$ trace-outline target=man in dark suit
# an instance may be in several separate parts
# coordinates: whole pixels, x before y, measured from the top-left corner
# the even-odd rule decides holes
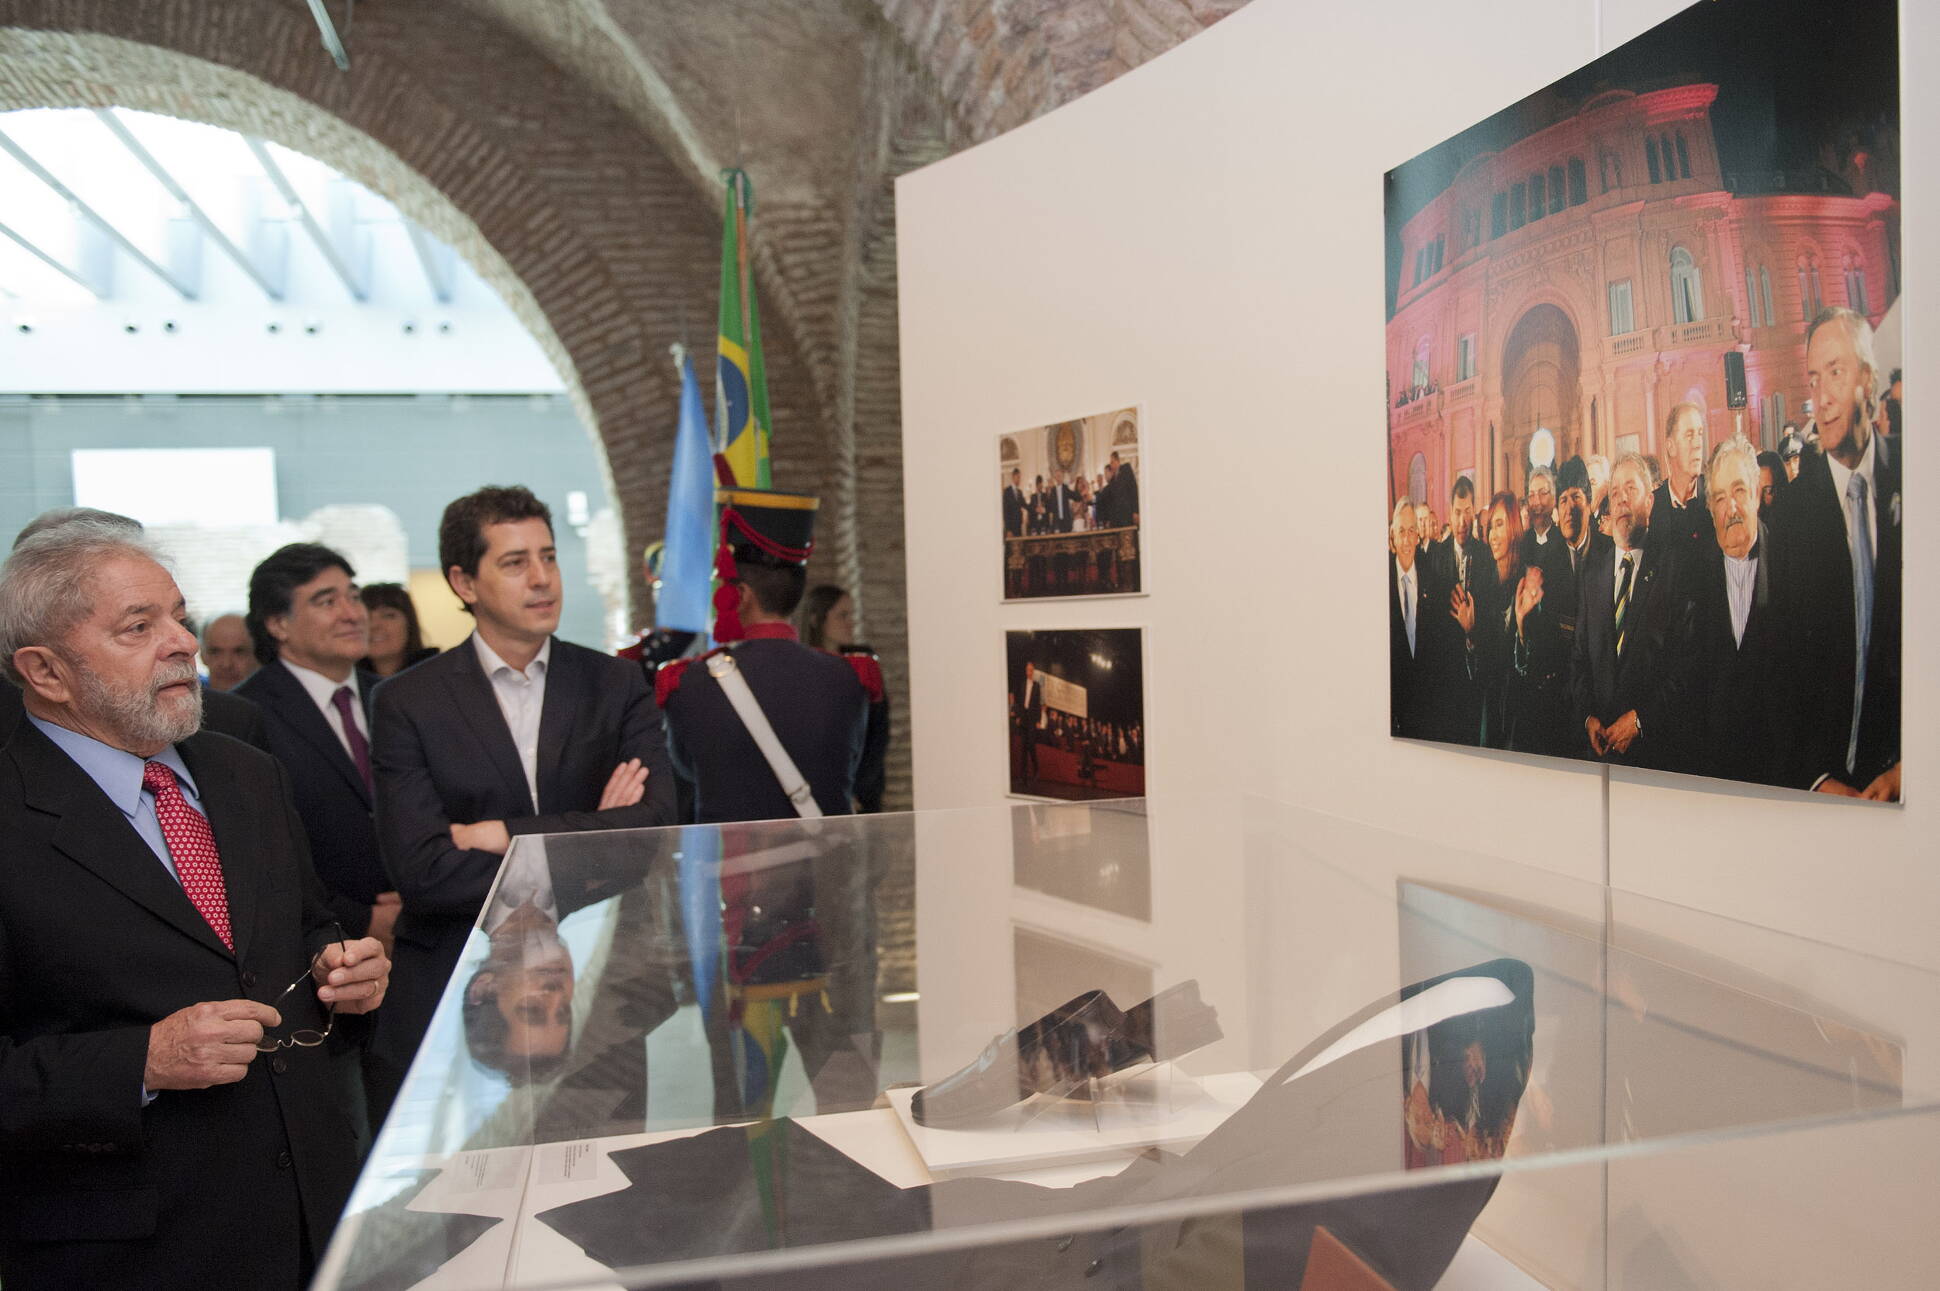
[[[676,661],[658,671],[655,696],[664,714],[668,753],[676,768],[695,785],[697,823],[766,820],[796,816],[798,809],[779,773],[768,762],[751,727],[728,697],[732,676],[739,676],[822,815],[849,815],[868,743],[870,707],[884,701],[881,673],[873,655],[836,655],[801,644],[789,620],[804,593],[816,498],[750,490],[722,490],[716,500],[757,536],[730,543],[738,600],[735,616],[716,621],[716,636],[727,643],[697,660]]]
[[[97,1286],[298,1288],[305,1285],[354,1180],[360,1149],[353,1063],[330,1013],[366,1013],[382,1002],[389,966],[379,943],[338,933],[311,870],[287,775],[271,757],[219,734],[198,733],[200,696],[184,602],[170,575],[124,526],[73,521],[19,545],[0,574],[0,670],[24,689],[28,717],[0,757],[0,829],[9,862],[0,868],[0,1119],[0,1279],[10,1291]],[[299,1027],[324,1033],[321,1043],[293,1046]]]
[[[563,595],[548,508],[523,487],[487,487],[446,507],[438,547],[448,583],[477,621],[469,641],[388,680],[374,697],[372,741],[379,847],[403,906],[395,931],[398,980],[374,1039],[373,1116],[388,1110],[513,836],[673,824],[677,799],[656,713],[638,666],[554,638]]]
[[[1021,536],[1025,533],[1026,501],[1021,486],[1021,470],[1014,467],[1010,473],[1009,482],[1002,495],[1004,533],[1008,538]]]
[[[1488,599],[1487,589],[1495,580],[1495,566],[1485,543],[1474,532],[1476,509],[1474,482],[1468,475],[1458,475],[1450,491],[1449,534],[1430,546],[1423,564],[1432,612],[1449,617],[1450,626],[1431,636],[1431,670],[1434,677],[1436,738],[1471,745],[1481,742],[1481,692],[1477,678],[1474,642],[1476,598]]]
[[[1801,670],[1796,686],[1801,743],[1794,783],[1826,792],[1894,801],[1900,798],[1900,767],[1902,506],[1899,468],[1878,431],[1878,376],[1871,329],[1862,315],[1838,306],[1821,311],[1807,332],[1807,372],[1816,411],[1818,449],[1804,452],[1797,478],[1785,493],[1785,532],[1799,589]]]
[[[370,935],[389,945],[400,901],[385,874],[374,827],[369,709],[371,692],[379,680],[356,665],[368,653],[369,621],[348,562],[334,550],[315,544],[287,544],[258,565],[251,575],[247,624],[260,667],[239,686],[239,693],[258,704],[267,717],[272,752],[291,774],[314,865],[340,922],[355,935]]]
[[[1649,465],[1636,453],[1625,453],[1613,466],[1610,487],[1613,539],[1594,539],[1580,584],[1576,631],[1571,656],[1570,691],[1574,714],[1584,732],[1586,750],[1597,759],[1659,769],[1680,769],[1677,751],[1679,723],[1668,655],[1674,638],[1672,581],[1659,550],[1648,545],[1652,508]]]
[[[1536,500],[1542,494],[1542,512],[1555,520],[1545,542],[1535,546],[1525,534],[1525,569],[1539,569],[1539,575],[1526,577],[1530,585],[1520,600],[1528,604],[1527,612],[1519,614],[1511,651],[1509,747],[1514,750],[1569,757],[1578,751],[1582,732],[1568,695],[1570,657],[1576,625],[1578,579],[1588,560],[1592,533],[1588,509],[1590,483],[1587,467],[1579,456],[1563,462],[1553,481],[1554,504],[1547,498],[1552,482],[1541,468],[1532,477],[1529,490],[1532,520],[1538,511]]]
[[[1431,718],[1436,700],[1434,666],[1438,655],[1430,640],[1447,616],[1433,607],[1419,555],[1419,532],[1417,514],[1412,500],[1404,497],[1393,508],[1390,527],[1390,558],[1388,565],[1388,599],[1390,634],[1391,735],[1427,739],[1434,734]]]
[[[1037,747],[1043,715],[1043,702],[1042,683],[1036,676],[1034,664],[1026,660],[1022,690],[1019,700],[1022,722],[1023,782],[1027,784],[1038,775],[1039,768]]]
[[[1714,541],[1689,558],[1677,577],[1692,607],[1673,657],[1687,676],[1688,697],[1679,705],[1689,726],[1690,771],[1742,781],[1782,783],[1785,752],[1794,746],[1796,708],[1780,700],[1793,687],[1795,622],[1788,606],[1786,561],[1761,517],[1762,503],[1757,455],[1748,443],[1734,437],[1715,450],[1706,472],[1705,495],[1713,521]]]
[[[1662,457],[1665,469],[1664,478],[1654,491],[1650,525],[1652,541],[1665,547],[1664,564],[1698,553],[1712,541],[1713,529],[1705,494],[1705,457],[1708,441],[1703,407],[1690,401],[1676,404],[1667,416]]]
[[[252,703],[206,684],[202,686],[202,726],[268,751],[267,735],[261,711]],[[14,540],[15,548],[31,537],[77,519],[118,529],[139,540],[144,528],[132,518],[90,508],[68,507],[45,511],[21,529]],[[0,678],[0,745],[4,745],[24,719],[25,709],[20,691]]]

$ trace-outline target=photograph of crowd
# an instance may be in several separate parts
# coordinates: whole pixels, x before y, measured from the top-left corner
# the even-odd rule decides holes
[[[1901,799],[1901,235],[1897,11],[1893,0],[1859,0],[1835,10],[1798,0],[1709,0],[1398,167],[1387,175],[1387,571],[1392,735],[1711,776],[1890,802]]]
[[[1003,595],[1006,600],[1136,594],[1141,592],[1140,417],[1134,407],[1000,435],[998,443],[1003,540]]]
[[[1141,797],[1145,794],[1144,694],[1141,628],[1091,630],[1007,631],[1007,698],[1011,794],[1070,800]]]

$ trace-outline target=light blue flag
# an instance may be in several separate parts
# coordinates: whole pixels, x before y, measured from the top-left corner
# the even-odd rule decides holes
[[[660,573],[661,584],[656,601],[656,627],[705,633],[709,628],[711,616],[711,583],[714,552],[714,465],[706,422],[692,361],[682,348],[676,353],[682,379],[678,425],[670,479],[664,553]]]
[[[704,1019],[716,1006],[724,951],[720,869],[721,845],[719,830],[711,826],[681,826],[677,873],[678,895],[683,928],[696,995]]]

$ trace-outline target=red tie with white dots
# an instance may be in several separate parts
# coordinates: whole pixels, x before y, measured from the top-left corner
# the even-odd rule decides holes
[[[166,764],[150,761],[144,764],[143,784],[154,796],[157,818],[186,895],[226,946],[234,951],[224,877],[212,830],[205,816],[186,803],[174,773]]]

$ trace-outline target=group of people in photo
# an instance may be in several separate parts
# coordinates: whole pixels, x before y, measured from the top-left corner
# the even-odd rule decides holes
[[[1089,477],[1080,472],[1069,476],[1062,468],[1054,468],[1049,479],[1038,473],[1026,489],[1021,468],[1013,467],[1008,473],[1002,496],[1004,532],[1007,537],[1079,532],[1137,526],[1139,511],[1138,488],[1135,468],[1113,450],[1102,472]]]
[[[1789,444],[1789,460],[1712,426],[1698,403],[1678,403],[1665,418],[1660,459],[1626,451],[1607,463],[1578,456],[1530,469],[1524,493],[1480,497],[1466,474],[1455,478],[1440,533],[1424,503],[1402,497],[1388,516],[1391,728],[1394,735],[1705,775],[1884,800],[1900,798],[1901,524],[1899,373],[1881,373],[1865,316],[1837,306],[1818,313],[1805,334],[1813,422]]]

